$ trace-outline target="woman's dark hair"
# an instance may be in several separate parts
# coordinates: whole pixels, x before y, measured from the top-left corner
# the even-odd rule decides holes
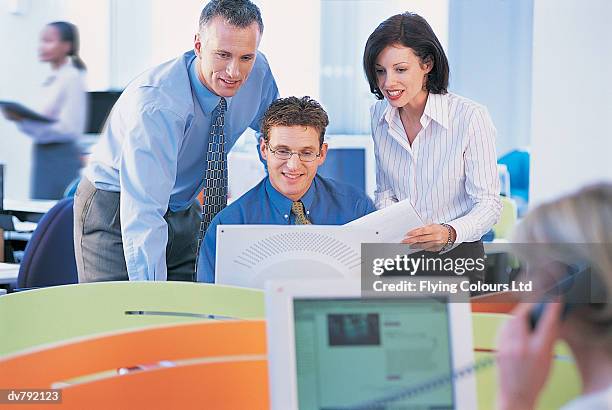
[[[58,21],[47,24],[56,28],[60,36],[61,41],[67,42],[71,43],[71,47],[68,56],[72,57],[72,60],[75,67],[80,70],[84,70],[87,68],[79,55],[79,35],[77,27],[73,24],[63,21]]]
[[[379,99],[383,99],[383,95],[378,85],[375,69],[376,59],[385,47],[393,45],[400,45],[411,48],[422,63],[431,62],[433,66],[431,71],[427,74],[426,89],[430,92],[436,94],[443,94],[447,92],[449,72],[448,60],[440,43],[431,27],[423,17],[406,11],[405,13],[392,16],[380,24],[369,37],[366,43],[363,59],[363,67],[370,86],[371,92]]]

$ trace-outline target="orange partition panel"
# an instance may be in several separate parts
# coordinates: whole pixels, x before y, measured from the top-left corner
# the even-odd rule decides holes
[[[65,342],[6,357],[0,361],[0,387],[5,388],[49,388],[52,383],[119,368],[168,361],[242,355],[266,355],[265,320],[239,321],[205,322],[171,325],[116,333]]]
[[[269,408],[267,360],[245,360],[203,364],[194,364],[130,373],[126,375],[120,375],[74,385],[62,389],[62,404],[8,405],[0,408],[38,409],[42,408],[49,409],[101,410],[174,409],[187,410],[191,409],[240,410],[256,410]]]
[[[471,298],[471,311],[474,313],[510,313],[520,301],[518,296],[511,292],[497,292]]]
[[[216,363],[188,365],[132,373],[124,376],[118,376],[73,386],[63,389],[63,409],[215,409],[221,410],[228,409],[269,409],[267,360],[249,360]]]

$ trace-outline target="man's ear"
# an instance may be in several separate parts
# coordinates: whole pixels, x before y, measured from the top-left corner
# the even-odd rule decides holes
[[[201,45],[202,47],[201,37],[199,33],[196,33],[194,37],[194,51],[196,55],[196,56],[201,57]]]
[[[262,137],[260,137],[260,144],[259,148],[260,148],[261,157],[265,160],[267,160],[267,152],[265,139]]]
[[[328,149],[328,145],[327,143],[323,143],[320,150],[320,156],[318,160],[318,164],[321,165],[325,162],[326,157]]]

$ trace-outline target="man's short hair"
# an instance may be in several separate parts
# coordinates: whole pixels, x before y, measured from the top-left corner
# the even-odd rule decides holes
[[[231,25],[240,28],[246,28],[255,22],[258,24],[260,33],[263,33],[264,26],[259,8],[255,4],[248,0],[211,0],[204,8],[201,13],[199,23],[200,33],[204,28],[214,17],[219,16]]]
[[[307,95],[301,98],[295,97],[280,98],[274,101],[269,107],[262,120],[261,129],[265,142],[269,142],[271,129],[276,126],[308,126],[314,128],[319,134],[319,142],[322,147],[324,140],[325,130],[329,123],[328,116],[326,112],[318,102]]]

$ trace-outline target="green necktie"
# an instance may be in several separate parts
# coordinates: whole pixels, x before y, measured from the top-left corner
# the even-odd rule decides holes
[[[295,224],[298,225],[304,225],[311,224],[311,223],[307,218],[304,211],[304,206],[302,202],[301,201],[297,201],[292,203],[292,206],[291,211],[295,216]]]

